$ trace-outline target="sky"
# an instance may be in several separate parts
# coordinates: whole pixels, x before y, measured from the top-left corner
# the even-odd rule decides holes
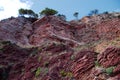
[[[3,19],[8,18],[12,16],[13,16],[17,17],[18,15],[18,11],[20,8],[31,9],[31,8],[33,4],[33,2],[29,0],[0,0],[0,20]]]
[[[100,13],[107,11],[111,12],[116,11],[116,12],[120,12],[120,0],[73,0],[75,1],[71,0],[0,0],[0,19],[2,19],[7,18],[11,16],[16,16],[14,17],[18,16],[18,11],[20,8],[31,9],[35,12],[38,13],[47,7],[50,8],[57,10],[60,14],[62,14],[66,15],[68,21],[69,20],[75,19],[76,18],[72,15],[76,12],[79,12],[79,18],[83,18],[81,17],[88,15],[91,10],[98,9]]]

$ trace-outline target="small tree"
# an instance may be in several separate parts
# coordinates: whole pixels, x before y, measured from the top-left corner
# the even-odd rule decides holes
[[[21,16],[28,15],[29,17],[38,18],[38,15],[33,11],[29,9],[21,9],[23,8],[19,9],[19,15]]]
[[[98,9],[97,9],[93,10],[94,15],[95,14],[98,14],[99,10],[98,12]]]
[[[91,13],[87,14],[90,15],[90,16],[98,14],[100,12],[96,9],[89,12]]]
[[[46,8],[39,13],[41,17],[42,15],[45,16],[54,15],[58,13],[59,12],[53,9],[47,8]]]
[[[72,15],[77,18],[75,19],[78,20],[78,16],[79,14],[80,13],[76,12]]]
[[[108,13],[110,12],[107,11],[103,12],[103,14],[110,14]]]
[[[61,14],[56,15],[61,19],[66,21],[66,16],[62,14]]]
[[[28,15],[34,15],[35,13],[31,10],[26,10]]]
[[[37,14],[31,10],[27,10],[27,14],[31,16],[30,17],[38,18],[38,14]]]
[[[19,8],[19,12],[18,10],[20,16],[25,16],[23,15],[27,14],[26,10],[22,8],[20,10]]]

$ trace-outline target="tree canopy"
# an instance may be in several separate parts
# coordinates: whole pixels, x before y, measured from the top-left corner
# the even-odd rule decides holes
[[[72,15],[77,18],[75,19],[78,20],[78,14],[80,13],[76,12]]]
[[[95,10],[91,10],[89,14],[91,17],[91,15],[95,15],[99,13],[99,10],[97,9],[93,9]]]
[[[37,18],[38,16],[38,14],[37,14],[33,11],[30,9],[26,9],[20,8],[22,9],[18,9],[20,10],[18,11],[20,16],[29,15],[27,16]]]
[[[61,19],[66,21],[66,16],[62,14],[61,14],[56,15]]]
[[[45,16],[54,15],[58,13],[59,12],[53,9],[47,8],[46,8],[39,13],[42,17],[42,15]]]

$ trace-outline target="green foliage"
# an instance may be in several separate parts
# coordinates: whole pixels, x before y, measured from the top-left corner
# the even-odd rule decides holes
[[[72,15],[77,18],[75,19],[78,20],[78,16],[79,14],[80,13],[76,12]]]
[[[42,59],[42,57],[40,55],[38,58],[39,63]]]
[[[24,9],[20,8],[22,9],[18,9],[20,10],[18,11],[21,16],[23,16],[23,15],[28,13],[24,10]]]
[[[69,78],[73,77],[73,74],[71,72],[67,72],[63,70],[61,70],[60,73],[61,76],[64,77],[71,77]]]
[[[42,68],[38,67],[35,73],[35,77],[38,77],[40,75],[41,69]]]
[[[27,14],[32,15],[35,13],[31,10],[27,10],[26,8]]]
[[[39,13],[42,17],[42,15],[45,16],[54,15],[58,13],[59,12],[53,9],[47,8],[46,8]]]
[[[73,74],[71,72],[67,72],[67,77],[71,77],[69,78],[73,77]]]
[[[39,67],[36,69],[31,69],[31,72],[35,72],[35,77],[39,77],[41,73],[41,75],[46,75],[49,71],[49,69],[44,67]]]
[[[113,65],[112,67],[106,68],[105,71],[108,75],[111,75],[112,74],[115,67]]]
[[[37,14],[33,11],[30,9],[21,9],[23,8],[19,9],[19,11],[18,11],[20,16],[29,15],[29,16],[34,18],[38,18],[38,14]]]
[[[67,76],[67,74],[63,69],[61,72],[60,70],[60,75],[63,77]]]
[[[100,66],[100,63],[97,61],[95,61],[95,66],[98,67]]]

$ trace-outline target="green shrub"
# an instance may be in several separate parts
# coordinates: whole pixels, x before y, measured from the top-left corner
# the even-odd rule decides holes
[[[60,70],[60,75],[63,77],[67,76],[67,74],[63,69],[61,72]]]
[[[40,75],[41,69],[42,68],[38,67],[35,73],[35,77],[38,77]]]
[[[42,17],[43,14],[45,16],[54,15],[58,13],[59,12],[53,9],[47,8],[46,8],[39,13]]]
[[[63,70],[61,72],[60,70],[60,75],[63,77],[69,77],[69,78],[73,77],[73,74],[71,72],[67,72]]]
[[[67,77],[71,77],[69,78],[73,77],[73,74],[71,72],[67,72]]]
[[[38,58],[39,63],[42,59],[42,57],[40,55]]]
[[[105,71],[108,75],[111,75],[112,74],[115,67],[113,65],[112,67],[106,68]]]
[[[29,17],[38,18],[38,14],[36,14],[33,10],[29,9],[24,9],[22,8],[18,10],[20,16],[28,15]]]
[[[95,66],[98,67],[100,66],[100,63],[97,61],[95,61]]]
[[[78,20],[78,16],[79,14],[80,13],[76,12],[72,15],[77,18],[75,19]]]

